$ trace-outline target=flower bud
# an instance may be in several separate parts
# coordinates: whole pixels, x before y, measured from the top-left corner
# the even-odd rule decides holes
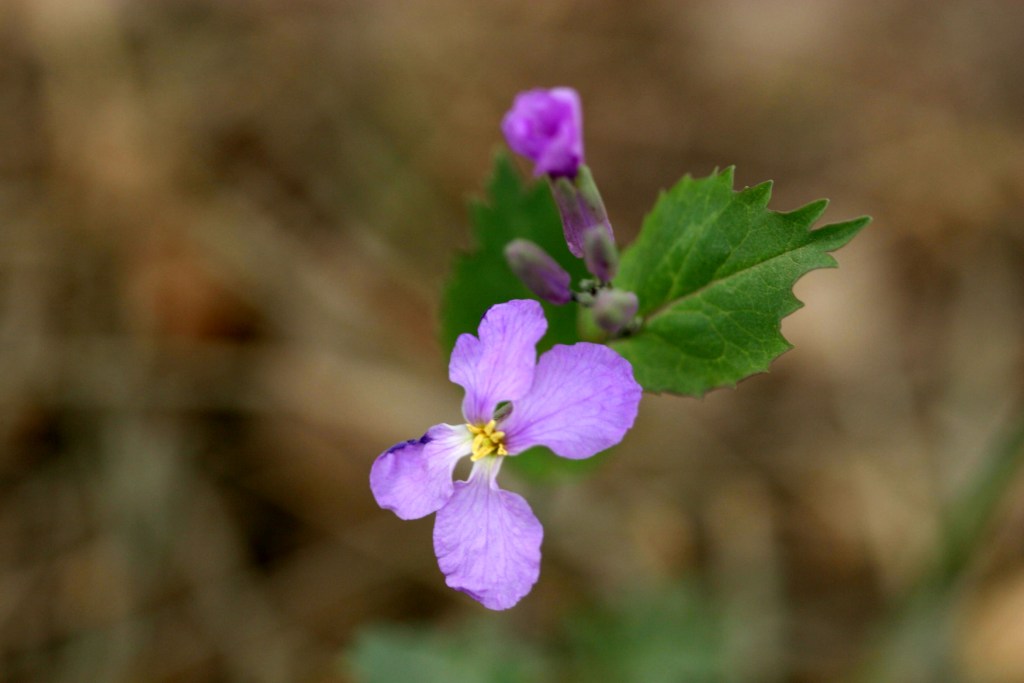
[[[575,177],[583,161],[582,114],[579,95],[573,88],[559,87],[548,90],[536,89],[519,93],[516,97],[512,107],[503,118],[501,126],[509,146],[517,153],[535,162],[534,176],[547,175],[554,177]]]
[[[584,230],[583,239],[584,262],[588,271],[603,283],[610,282],[616,274],[618,263],[618,252],[614,241],[609,232],[601,225],[595,225]]]
[[[533,294],[544,300],[557,304],[567,303],[572,297],[570,288],[571,276],[551,256],[535,243],[524,239],[515,239],[507,244],[504,250],[506,261],[513,272]]]
[[[493,413],[492,419],[499,423],[512,414],[514,407],[512,401],[505,400],[498,403]]]
[[[594,320],[601,329],[610,334],[618,333],[634,322],[638,309],[638,299],[635,293],[613,289],[602,289],[596,296],[592,310]]]
[[[607,233],[609,238],[613,239],[612,229],[601,197],[588,167],[584,165],[580,167],[575,179],[557,178],[551,180],[551,189],[562,219],[564,235],[570,252],[578,258],[584,258],[584,233],[593,226],[602,226]]]

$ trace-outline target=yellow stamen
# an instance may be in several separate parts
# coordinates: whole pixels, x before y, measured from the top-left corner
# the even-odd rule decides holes
[[[504,445],[505,433],[496,429],[497,425],[496,420],[491,419],[485,426],[466,425],[468,429],[473,436],[471,461],[475,462],[489,455],[505,456],[509,454]]]

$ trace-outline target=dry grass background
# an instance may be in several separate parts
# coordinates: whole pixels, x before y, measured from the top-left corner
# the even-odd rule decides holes
[[[591,476],[550,486],[519,482],[547,527],[542,582],[514,612],[493,617],[542,639],[573,605],[608,601],[632,587],[703,571],[740,613],[764,626],[750,663],[771,672],[751,680],[833,681],[856,665],[887,602],[912,584],[937,537],[941,510],[1015,411],[1024,385],[1024,5],[966,0],[726,0],[715,2],[378,2],[347,0],[5,0],[0,15],[0,681],[348,681],[335,660],[363,624],[389,620],[457,621],[481,609],[443,586],[430,547],[430,520],[404,524],[376,508],[366,485],[371,459],[392,443],[456,415],[459,393],[449,384],[433,321],[452,249],[469,245],[464,202],[480,190],[499,139],[498,121],[518,89],[571,84],[584,96],[588,157],[623,242],[631,238],[658,191],[680,176],[736,163],[739,185],[776,180],[773,208],[786,209],[828,195],[834,221],[869,212],[876,221],[838,256],[842,270],[814,272],[796,290],[807,305],[783,324],[795,347],[771,371],[700,401],[648,395],[627,442]],[[1024,681],[1024,481],[1001,507],[953,607],[954,651],[965,681]]]

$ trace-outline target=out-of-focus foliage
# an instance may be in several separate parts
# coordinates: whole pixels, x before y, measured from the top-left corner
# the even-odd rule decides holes
[[[575,673],[571,680],[600,682],[633,681],[648,683],[673,683],[680,681],[707,683],[726,680],[727,665],[724,635],[720,616],[708,595],[687,584],[634,591],[618,597],[613,606],[604,607],[593,613],[579,616],[571,622],[570,637],[572,652],[569,658],[575,665]]]
[[[502,630],[493,623],[484,620],[464,625],[457,630],[441,632],[422,627],[368,627],[361,632],[352,647],[343,668],[351,672],[363,683],[393,683],[399,681],[414,681],[421,683],[535,683],[550,679],[550,664],[542,660],[536,651]]]
[[[365,683],[389,683],[393,681],[489,683],[547,682],[614,683],[631,680],[640,683],[711,682],[728,680],[721,620],[706,596],[687,584],[632,590],[608,606],[592,607],[567,619],[565,625],[546,647],[513,634],[488,621],[471,621],[454,630],[436,631],[422,625],[418,628],[377,627],[364,630],[348,653],[343,667]]]

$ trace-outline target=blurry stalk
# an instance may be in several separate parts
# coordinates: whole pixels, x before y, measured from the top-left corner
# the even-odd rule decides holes
[[[978,470],[949,505],[935,554],[913,588],[894,608],[866,662],[853,680],[864,683],[914,683],[952,678],[952,608],[963,587],[960,579],[969,568],[1005,498],[1024,466],[1024,409],[1017,408],[1015,421],[985,455]]]
[[[744,480],[729,485],[715,499],[709,511],[712,536],[712,563],[718,603],[724,622],[724,636],[722,666],[723,680],[732,683],[756,682],[770,683],[784,679],[785,664],[781,657],[785,642],[781,568],[776,543],[776,528],[770,494],[755,480]]]

